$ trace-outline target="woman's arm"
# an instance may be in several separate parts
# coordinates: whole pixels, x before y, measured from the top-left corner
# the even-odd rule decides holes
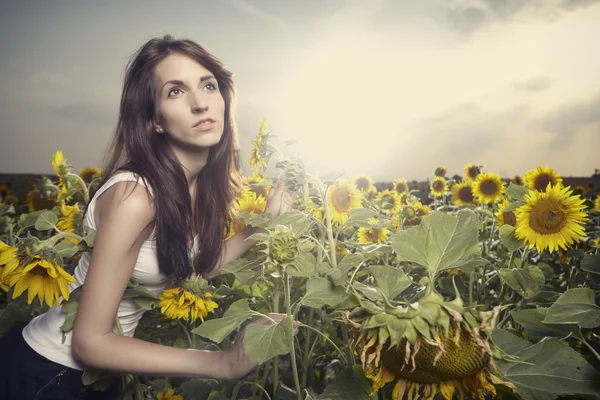
[[[154,206],[150,196],[142,185],[136,184],[132,192],[127,182],[121,182],[116,184],[100,196],[96,205],[97,217],[97,236],[81,297],[74,328],[72,346],[74,356],[87,366],[130,373],[165,376],[184,376],[206,378],[231,379],[233,369],[231,363],[240,357],[226,352],[193,351],[155,344],[134,338],[118,335],[113,332],[115,316],[128,282],[131,276],[142,244],[150,234],[155,214]]]

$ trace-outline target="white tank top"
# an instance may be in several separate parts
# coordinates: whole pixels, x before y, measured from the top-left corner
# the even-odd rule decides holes
[[[83,370],[84,366],[74,359],[71,351],[72,331],[66,333],[64,343],[62,343],[63,333],[60,329],[65,320],[66,315],[59,306],[54,305],[45,313],[31,320],[23,331],[23,336],[26,342],[38,353],[52,361],[79,370]],[[155,231],[141,246],[132,276],[139,284],[155,294],[159,294],[165,288],[166,276],[160,273],[156,251]],[[122,299],[118,308],[117,314],[123,330],[124,335],[132,337],[139,321],[146,310],[139,306],[131,299]],[[114,184],[121,181],[136,181],[138,175],[132,172],[122,172],[113,176],[101,187],[97,191],[91,200],[83,220],[83,224],[95,230],[94,211],[96,200],[105,191]],[[78,264],[74,271],[75,282],[69,286],[70,292],[84,283],[91,256],[90,251],[82,254]],[[193,257],[198,250],[197,236],[188,246],[190,257]],[[140,178],[138,182],[146,187],[153,197],[153,192],[151,188],[145,185],[144,181]],[[112,330],[117,333],[116,325]]]

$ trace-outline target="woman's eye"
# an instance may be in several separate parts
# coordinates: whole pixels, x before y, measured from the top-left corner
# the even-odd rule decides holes
[[[217,89],[216,85],[213,83],[207,83],[205,86],[205,88],[207,88],[211,91],[213,91]]]
[[[168,97],[173,97],[171,96],[177,93],[173,93],[177,91],[181,92],[182,91],[178,88],[173,88],[171,89],[170,89],[168,93]]]

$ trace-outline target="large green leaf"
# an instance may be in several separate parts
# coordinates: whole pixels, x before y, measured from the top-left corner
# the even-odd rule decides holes
[[[277,225],[281,225],[288,226],[293,231],[295,236],[297,237],[307,232],[310,227],[310,221],[307,215],[297,210],[293,210],[277,216],[270,224],[268,228],[274,229]]]
[[[207,399],[212,390],[212,388],[208,381],[204,380],[196,379],[192,379],[186,381],[181,384],[182,393],[185,400]]]
[[[355,366],[351,372],[348,371],[340,375],[329,385],[325,389],[322,394],[316,397],[316,400],[346,400],[350,399],[355,400],[376,400],[378,397],[377,392],[371,396],[372,386],[369,380],[364,376],[364,372],[360,366]]]
[[[249,307],[246,299],[235,301],[224,314],[222,318],[205,321],[203,324],[191,331],[193,333],[209,339],[217,343],[221,342],[232,332],[248,319],[255,315]]]
[[[600,308],[595,303],[594,293],[591,289],[585,288],[576,288],[568,290],[560,296],[552,306],[548,309],[544,323],[567,324],[576,324],[584,328],[594,328],[600,325]]]
[[[289,275],[297,277],[303,277],[308,278],[313,277],[317,275],[317,261],[315,256],[311,253],[299,253],[296,258],[291,264],[286,267],[286,271]]]
[[[435,212],[423,218],[421,225],[395,234],[392,240],[392,247],[397,254],[399,260],[412,262],[426,267],[434,277],[438,272],[445,269],[454,268],[462,263],[473,254],[480,254],[477,225],[478,219],[475,213],[469,210],[461,210],[455,216],[440,212]]]
[[[369,273],[374,277],[378,287],[383,291],[387,298],[392,300],[399,294],[408,288],[412,284],[412,280],[401,270],[387,265],[373,265],[368,268]]]
[[[600,254],[593,254],[595,255],[586,254],[583,258],[580,265],[582,270],[591,273],[600,275]]]
[[[513,182],[511,182],[506,190],[506,195],[510,198],[515,200],[519,200],[523,201],[524,200],[524,196],[529,193],[529,191],[527,187],[522,186],[518,185]]]
[[[43,231],[53,229],[58,221],[58,218],[55,213],[50,211],[47,211],[40,214],[35,223],[35,229],[39,231]]]
[[[346,223],[347,225],[359,227],[366,227],[372,225],[368,221],[372,218],[376,217],[377,213],[376,211],[368,208],[358,208],[350,210],[349,217]]]
[[[54,250],[58,256],[65,258],[70,258],[74,256],[78,251],[78,248],[76,244],[71,241],[62,241],[54,246]]]
[[[515,229],[512,225],[505,224],[499,228],[500,236],[502,242],[510,252],[513,252],[523,247],[524,247],[525,243],[521,240],[517,239],[514,233]]]
[[[308,280],[306,284],[306,293],[301,302],[306,306],[319,309],[326,305],[334,306],[344,301],[348,296],[342,287],[334,287],[328,279],[320,277],[313,277]]]
[[[241,283],[250,285],[254,283],[258,279],[260,275],[260,271],[254,270],[262,263],[261,259],[252,260],[248,260],[244,258],[240,258],[232,261],[225,264],[221,270],[221,273],[230,273],[234,275],[237,280]]]
[[[494,342],[504,351],[518,357],[518,362],[495,361],[506,379],[516,385],[519,394],[526,400],[553,400],[560,395],[594,395],[600,392],[600,376],[597,371],[582,358],[580,354],[567,345],[554,338],[550,338],[533,345],[505,331],[495,331],[493,335]]]
[[[248,327],[244,336],[244,349],[249,356],[258,363],[261,364],[278,355],[286,354],[290,352],[292,348],[293,332],[293,325],[290,317],[285,317],[280,323],[268,325],[258,324],[254,324]]]
[[[542,271],[536,266],[527,266],[523,268],[500,269],[500,275],[503,281],[510,287],[526,298],[530,298],[533,297],[539,293],[545,281],[545,277]]]
[[[516,310],[510,312],[510,314],[516,323],[520,324],[532,337],[544,337],[549,336],[563,338],[568,336],[581,337],[581,334],[578,327],[573,324],[547,324],[543,322],[547,312],[548,308],[534,308],[536,309]]]

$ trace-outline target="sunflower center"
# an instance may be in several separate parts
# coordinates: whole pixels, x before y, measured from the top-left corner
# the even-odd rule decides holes
[[[379,237],[379,233],[378,229],[372,228],[366,230],[366,234],[365,235],[368,241],[374,243],[378,241]]]
[[[433,183],[433,189],[438,192],[443,190],[444,188],[444,184],[443,182],[438,180]]]
[[[558,201],[551,199],[544,199],[532,207],[529,219],[530,227],[539,234],[547,235],[560,232],[567,222],[567,216]]]
[[[341,188],[335,190],[333,194],[332,200],[334,205],[338,211],[344,212],[349,211],[351,204],[351,198],[350,194],[345,189]]]
[[[501,215],[503,215],[503,219],[504,223],[512,226],[516,226],[516,215],[511,211],[506,212],[506,211]]]
[[[355,183],[358,189],[364,191],[370,188],[370,182],[365,178],[358,178]]]
[[[552,183],[554,185],[555,182],[553,181],[552,177],[546,174],[541,174],[535,178],[534,182],[534,186],[537,191],[545,191],[548,184],[548,183]]]
[[[468,169],[468,176],[473,179],[475,179],[479,173],[479,168],[473,167]]]
[[[44,276],[48,276],[48,272],[47,269],[39,265],[36,265],[34,268],[29,271],[29,273],[36,275]]]
[[[395,188],[395,189],[398,193],[402,193],[408,191],[408,187],[406,183],[398,183]]]
[[[466,202],[472,202],[474,199],[472,191],[470,186],[466,186],[459,189],[458,195],[461,201]]]
[[[498,190],[498,186],[496,182],[492,180],[485,180],[481,182],[480,187],[481,192],[485,195],[489,196],[497,194]]]

